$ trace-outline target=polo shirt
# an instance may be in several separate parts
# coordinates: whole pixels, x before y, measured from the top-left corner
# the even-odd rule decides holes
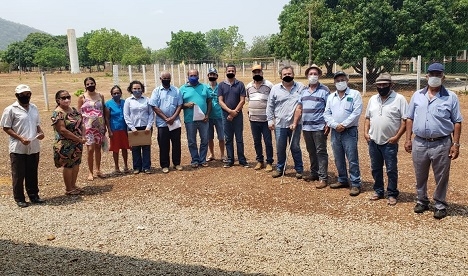
[[[273,86],[268,99],[266,112],[267,116],[268,124],[270,126],[274,124],[276,128],[289,128],[293,121],[294,113],[298,103],[301,93],[304,88],[303,84],[298,82],[294,82],[290,92],[284,87],[282,83],[279,83]]]
[[[178,88],[181,94],[183,99],[183,103],[192,102],[199,106],[202,111],[206,114],[208,105],[207,104],[207,100],[212,98],[209,93],[206,85],[199,82],[196,86],[192,86],[187,83]],[[184,123],[193,123],[193,108],[184,108]]]
[[[178,107],[183,104],[182,96],[178,89],[172,85],[167,89],[161,85],[154,89],[151,96],[149,101],[149,105],[155,107],[159,108],[167,117],[171,117],[176,111]],[[166,127],[167,125],[166,121],[162,118],[155,114],[156,120],[156,127]],[[176,119],[180,119],[178,115]]]
[[[236,79],[232,85],[230,84],[228,80],[224,80],[224,81],[218,84],[218,96],[223,96],[223,100],[229,109],[235,109],[239,103],[240,101],[240,96],[245,97],[246,93],[244,83]],[[223,112],[227,112],[225,111],[223,110]]]
[[[112,98],[105,103],[106,108],[109,110],[110,114],[110,127],[112,131],[119,130],[127,130],[127,126],[124,119],[123,111],[125,100],[126,99],[121,99],[119,104],[115,101]]]
[[[442,85],[440,90],[430,101],[427,91],[427,87],[417,91],[413,94],[408,107],[407,118],[413,120],[413,133],[418,136],[424,138],[437,138],[450,135],[454,129],[454,123],[462,122],[463,119],[460,110],[459,101],[457,95],[453,92],[448,90]]]
[[[211,119],[221,119],[222,117],[222,109],[220,105],[219,106],[218,93],[218,85],[217,83],[214,89],[208,84],[207,83],[207,87],[208,91],[212,98],[212,108],[210,112],[209,117]]]
[[[379,94],[371,96],[368,103],[365,116],[370,122],[369,134],[371,139],[377,144],[382,145],[387,143],[389,139],[397,134],[402,122],[406,117],[408,104],[404,96],[392,90],[384,102]]]
[[[319,131],[323,130],[326,124],[323,114],[324,114],[327,99],[329,95],[329,88],[320,83],[319,84],[314,91],[310,91],[310,87],[305,87],[302,91],[301,95],[298,102],[299,105],[302,105],[302,126],[303,131]]]
[[[361,114],[362,110],[362,98],[359,91],[352,89],[348,87],[345,91],[341,99],[337,91],[333,92],[327,99],[324,115],[325,120],[328,126],[334,129],[340,124],[347,128],[353,127],[357,127],[359,122],[359,118]]]
[[[18,140],[10,136],[9,137],[9,153],[24,154],[34,154],[40,152],[40,144],[38,139],[34,139],[37,135],[37,128],[40,124],[40,119],[39,112],[36,105],[30,103],[28,109],[23,108],[16,100],[16,102],[5,108],[0,121],[1,127],[11,128],[19,135],[32,141],[28,145],[24,145]]]
[[[246,99],[249,103],[248,106],[249,111],[248,113],[250,121],[267,122],[266,110],[268,99],[271,89],[273,85],[270,81],[264,79],[257,90],[257,88],[254,81],[250,82],[246,87]]]

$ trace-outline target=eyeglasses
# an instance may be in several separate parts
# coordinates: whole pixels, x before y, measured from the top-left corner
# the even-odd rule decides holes
[[[62,100],[70,100],[71,98],[71,96],[63,96],[59,98]]]

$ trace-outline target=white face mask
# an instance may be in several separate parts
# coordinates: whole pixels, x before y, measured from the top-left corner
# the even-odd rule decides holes
[[[428,81],[428,85],[432,87],[437,87],[441,86],[442,82],[442,78],[438,77],[429,77]]]
[[[318,76],[316,75],[312,75],[308,77],[309,84],[316,84],[318,81]]]
[[[347,86],[347,82],[345,81],[340,81],[342,82],[335,83],[336,88],[338,91],[342,91],[346,90]]]

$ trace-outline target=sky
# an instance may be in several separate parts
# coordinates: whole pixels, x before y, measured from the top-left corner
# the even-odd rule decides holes
[[[76,37],[81,37],[83,33],[104,28],[117,30],[121,33],[140,38],[144,47],[149,47],[154,50],[165,48],[171,37],[171,31],[176,32],[180,30],[204,33],[212,29],[226,28],[233,25],[239,27],[239,33],[243,36],[246,43],[251,45],[253,37],[273,34],[279,32],[278,17],[284,6],[289,3],[289,0],[220,0],[216,1],[186,0],[126,0],[11,0],[2,2],[0,10],[0,18],[32,27],[53,35],[66,35],[68,29],[75,29]]]

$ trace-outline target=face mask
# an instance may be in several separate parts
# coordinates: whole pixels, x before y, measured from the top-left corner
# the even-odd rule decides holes
[[[309,83],[310,84],[316,84],[318,81],[318,76],[314,75],[312,75],[308,77]]]
[[[121,94],[117,95],[114,95],[112,96],[113,100],[117,102],[120,101],[121,97]]]
[[[442,82],[442,78],[436,77],[429,77],[428,81],[428,85],[432,87],[437,87],[441,86]]]
[[[253,80],[258,81],[262,81],[263,80],[263,76],[259,75],[254,75],[253,78]]]
[[[336,88],[338,91],[342,91],[346,90],[347,86],[347,82],[345,81],[340,81],[342,82],[335,83]]]
[[[226,77],[229,79],[231,79],[235,77],[235,74],[233,73],[230,73],[226,74]]]
[[[89,86],[85,88],[90,92],[94,92],[95,90],[95,86]]]
[[[199,77],[197,76],[191,76],[193,77],[188,77],[188,80],[190,84],[194,85],[198,83],[199,79]]]
[[[390,87],[386,87],[382,88],[377,87],[377,92],[378,90],[379,95],[384,97],[388,95],[390,91]]]
[[[22,104],[27,105],[25,104],[29,104],[30,100],[30,96],[21,96],[23,97],[16,95],[17,98],[19,103]]]
[[[136,90],[138,91],[132,91],[132,93],[136,98],[140,98],[142,94],[142,91],[140,90]]]
[[[163,86],[165,87],[169,87],[170,85],[171,80],[161,80]]]
[[[209,81],[216,81],[217,79],[217,77],[209,77]]]
[[[283,77],[282,81],[283,79],[283,81],[288,83],[294,80],[294,77],[290,76],[286,76],[284,77]]]

